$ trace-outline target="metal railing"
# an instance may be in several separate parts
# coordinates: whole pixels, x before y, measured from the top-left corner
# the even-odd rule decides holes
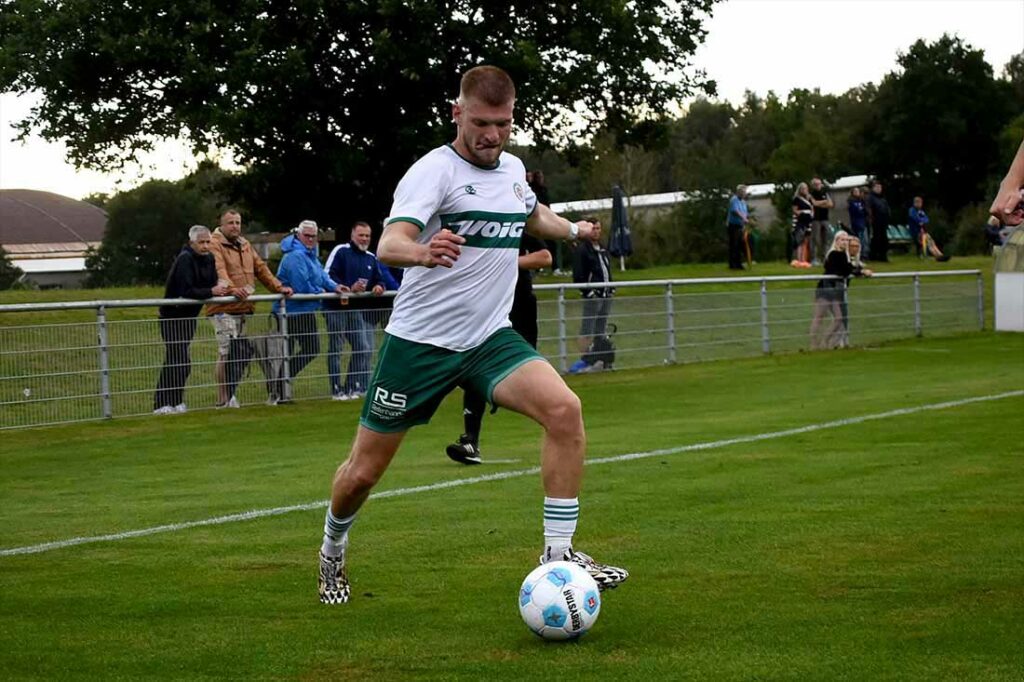
[[[144,299],[0,305],[0,429],[148,414],[167,399],[167,382],[184,385],[180,404],[189,410],[213,408],[221,396],[215,374],[219,353],[213,326],[201,313],[193,335],[176,332],[173,324],[156,319],[155,306],[195,304],[185,300]],[[633,368],[805,350],[811,347],[810,326],[817,309],[814,287],[823,276],[798,276],[711,278],[615,282],[606,328],[614,346],[614,357],[602,369]],[[390,311],[384,308],[355,309],[356,305],[301,315],[287,313],[291,301],[338,298],[335,294],[293,296],[261,295],[248,299],[259,304],[242,337],[231,342],[224,360],[226,382],[240,404],[328,398],[350,399],[363,393]],[[832,336],[819,335],[821,347],[861,345],[928,334],[952,333],[984,328],[984,289],[980,270],[879,273],[840,288],[844,323]],[[537,284],[539,349],[562,373],[578,370],[601,312],[581,296],[588,284]],[[271,316],[267,302],[281,300],[282,315]],[[834,322],[825,310],[823,330]],[[229,297],[206,302],[232,302]]]

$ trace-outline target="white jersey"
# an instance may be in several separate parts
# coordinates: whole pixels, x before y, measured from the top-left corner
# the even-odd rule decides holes
[[[414,266],[406,269],[386,332],[403,339],[459,351],[475,348],[498,329],[510,326],[509,316],[518,272],[518,257],[520,241],[527,219],[536,207],[536,197],[526,182],[524,165],[517,157],[503,152],[492,169],[478,166],[460,156],[449,144],[433,150],[413,164],[399,183],[387,223],[406,221],[417,225],[422,229],[417,241],[425,244],[444,227],[466,238],[460,257],[451,268]]]

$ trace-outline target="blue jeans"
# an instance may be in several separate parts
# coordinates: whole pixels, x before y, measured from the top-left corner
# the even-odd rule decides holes
[[[373,349],[373,327],[366,323],[362,310],[329,310],[324,313],[328,335],[328,346],[327,361],[329,378],[332,395],[346,394],[366,391],[370,377],[370,366]],[[346,378],[344,384],[341,383],[340,356],[346,341],[352,349]]]

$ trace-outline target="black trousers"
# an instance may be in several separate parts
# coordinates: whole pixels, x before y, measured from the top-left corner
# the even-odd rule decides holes
[[[517,297],[510,312],[510,320],[513,329],[519,333],[530,345],[536,348],[538,340],[537,305],[535,297],[532,293],[528,296]],[[486,410],[486,397],[475,391],[467,388],[464,392],[464,422],[465,432],[474,442],[478,441],[484,414]]]
[[[872,229],[870,247],[870,252],[869,257],[871,261],[880,262],[887,262],[889,245],[887,230],[887,226],[874,225]]]
[[[730,269],[743,269],[743,263],[744,259],[743,250],[743,239],[742,235],[743,229],[743,225],[738,225],[728,224],[728,265]]]
[[[167,406],[174,406],[184,403],[184,388],[191,371],[190,346],[198,324],[195,317],[188,318],[160,318],[159,323],[160,334],[165,345],[165,358],[159,377],[154,400],[154,410]]]

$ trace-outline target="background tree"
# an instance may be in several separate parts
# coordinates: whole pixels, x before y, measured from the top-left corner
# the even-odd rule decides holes
[[[1004,79],[1010,84],[1016,99],[1015,111],[1024,111],[1024,50],[1016,55],[1012,56],[1004,67],[1003,72]]]
[[[133,190],[117,194],[107,203],[108,221],[105,236],[99,249],[88,253],[86,260],[88,275],[86,285],[92,287],[163,283],[175,256],[187,240],[188,229],[195,224],[203,224],[212,228],[217,215],[217,202],[210,195],[204,195],[195,179],[191,177],[178,182],[158,180],[147,182]]]
[[[12,263],[4,249],[0,246],[0,290],[5,290],[10,288],[19,281],[23,274],[23,271]]]
[[[946,35],[932,44],[919,40],[897,59],[901,69],[884,77],[874,101],[867,146],[873,169],[888,181],[890,202],[895,208],[907,205],[914,194],[925,194],[933,208],[936,204],[952,215],[968,204],[983,200],[986,179],[995,169],[999,158],[998,135],[1014,113],[1009,83],[994,79],[991,66],[984,60],[983,52],[964,44],[961,39]]]
[[[271,221],[292,222],[296,215],[332,215],[347,225],[353,217],[382,218],[399,175],[423,152],[452,138],[450,103],[463,70],[488,62],[506,68],[517,82],[519,120],[535,139],[556,145],[600,123],[621,134],[630,129],[641,112],[662,112],[668,103],[711,85],[690,68],[692,54],[705,35],[702,23],[714,0],[557,0],[553,2],[474,0],[423,2],[302,0],[269,4],[235,0],[138,1],[113,4],[99,0],[58,3],[42,0],[10,0],[0,9],[0,90],[42,93],[42,103],[19,125],[23,134],[35,129],[46,139],[64,141],[75,164],[108,170],[162,138],[184,136],[200,151],[212,146],[230,149],[248,169],[243,190]]]

